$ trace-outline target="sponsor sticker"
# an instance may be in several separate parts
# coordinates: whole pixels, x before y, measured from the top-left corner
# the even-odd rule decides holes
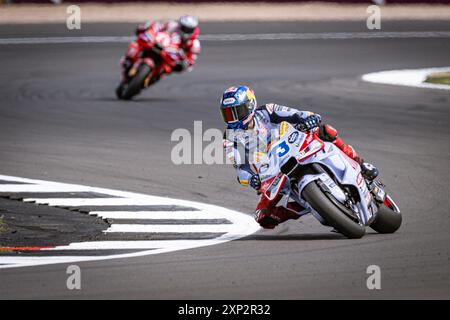
[[[293,132],[293,134],[292,132],[288,138],[288,142],[292,144],[293,143],[298,139],[299,133],[297,132]]]
[[[231,104],[236,102],[236,99],[232,97],[228,98],[227,98],[223,100],[223,104],[226,105]]]
[[[235,95],[236,100],[240,101],[244,101],[246,96],[246,92],[237,92]]]
[[[268,114],[272,114],[274,110],[273,111],[274,105],[273,103],[269,103],[271,104],[266,104],[266,110],[270,113]]]
[[[283,121],[280,125],[280,130],[279,128],[280,133],[280,137],[283,137],[285,133],[289,130],[289,125],[288,123]]]
[[[370,206],[371,200],[372,202],[372,197],[370,193],[371,192],[367,192],[366,196],[365,194],[365,199],[369,206]]]
[[[261,166],[259,170],[259,173],[265,173],[269,168],[269,164],[265,164]]]
[[[237,88],[238,87],[231,87],[227,89],[224,93],[236,92]]]
[[[357,185],[361,187],[362,187],[362,185],[364,181],[361,173],[359,173],[359,175],[357,177]]]

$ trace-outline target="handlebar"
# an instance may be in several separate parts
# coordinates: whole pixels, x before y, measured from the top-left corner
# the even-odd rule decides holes
[[[302,132],[305,132],[309,131],[307,130],[305,125],[300,123],[298,124],[293,125],[295,129],[296,129]]]

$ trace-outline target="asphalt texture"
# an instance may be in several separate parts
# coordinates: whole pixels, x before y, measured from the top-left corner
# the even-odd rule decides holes
[[[50,246],[67,245],[74,241],[91,241],[98,240],[102,235],[102,231],[108,228],[108,223],[99,218],[78,212],[45,206],[41,206],[33,203],[24,203],[20,201],[3,198],[0,197],[0,216],[6,230],[0,233],[0,247],[15,247]],[[7,252],[2,252],[0,249],[0,257],[6,255],[11,255]]]
[[[392,235],[380,235],[370,231],[362,240],[348,240],[322,226],[311,217],[287,223],[271,231],[262,231],[243,239],[215,246],[138,258],[82,263],[82,290],[69,291],[66,287],[66,264],[0,270],[0,298],[99,298],[196,299],[409,298],[450,298],[449,224],[450,92],[362,83],[360,76],[365,73],[393,69],[450,66],[450,40],[436,39],[313,40],[296,41],[204,42],[202,54],[193,72],[168,77],[131,102],[117,101],[113,92],[119,78],[118,60],[127,46],[119,44],[18,45],[2,46],[0,50],[0,161],[2,174],[110,188],[211,203],[251,214],[257,201],[255,193],[237,185],[232,167],[223,165],[173,165],[169,156],[175,143],[169,138],[175,128],[193,129],[194,120],[203,120],[203,129],[223,127],[217,107],[221,92],[230,85],[242,83],[253,87],[260,103],[274,102],[317,112],[340,131],[340,135],[364,157],[380,168],[382,178],[402,209],[404,222],[400,230]],[[219,23],[203,25],[202,33],[324,32],[366,31],[361,23]],[[25,37],[95,35],[127,35],[133,32],[132,25],[102,25],[84,26],[82,31],[69,32],[59,25],[0,27],[0,37]],[[448,21],[437,22],[399,22],[383,24],[383,31],[449,31]],[[368,265],[379,265],[382,273],[382,290],[368,290],[366,285]]]

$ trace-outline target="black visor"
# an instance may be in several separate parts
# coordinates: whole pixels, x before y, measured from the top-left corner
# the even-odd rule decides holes
[[[247,103],[245,103],[235,106],[225,107],[221,107],[221,112],[223,119],[226,123],[230,123],[239,121],[244,119],[250,112],[249,108]]]
[[[195,28],[190,27],[183,25],[181,25],[181,31],[186,34],[191,34],[193,33]]]

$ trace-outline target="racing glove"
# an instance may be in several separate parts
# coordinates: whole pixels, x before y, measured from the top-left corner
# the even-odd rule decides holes
[[[302,118],[299,124],[295,125],[297,126],[295,127],[301,131],[308,131],[313,129],[319,126],[321,120],[320,116],[316,115],[312,115],[305,118]]]
[[[261,187],[261,182],[260,178],[258,174],[254,174],[250,179],[249,184],[252,188],[258,191]]]
[[[185,60],[180,62],[179,62],[175,64],[175,66],[171,69],[176,72],[181,72],[187,69],[189,65],[189,63]]]

